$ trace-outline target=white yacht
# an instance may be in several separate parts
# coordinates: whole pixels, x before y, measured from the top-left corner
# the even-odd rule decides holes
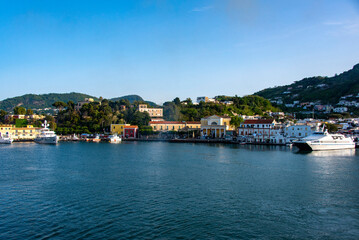
[[[43,129],[42,127],[40,134],[33,140],[37,143],[44,144],[57,144],[59,139],[59,137],[54,133],[56,132],[52,131],[48,128],[49,124],[48,125],[46,119],[43,125],[42,123]]]
[[[5,136],[0,135],[0,144],[11,144],[13,141],[13,139],[7,135]]]
[[[108,137],[110,143],[120,143],[122,140],[119,136],[115,135],[112,135]]]
[[[315,132],[311,135],[300,140],[294,141],[293,142],[293,146],[297,147],[301,150],[309,151],[326,150],[352,149],[356,148],[355,147],[355,144],[352,139],[341,134],[330,134],[327,130],[325,131]]]

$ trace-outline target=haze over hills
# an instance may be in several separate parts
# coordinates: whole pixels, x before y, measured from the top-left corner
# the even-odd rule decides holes
[[[12,111],[14,107],[18,106],[22,106],[26,108],[37,109],[51,108],[53,103],[59,101],[65,102],[71,101],[75,102],[82,101],[86,98],[92,98],[96,100],[100,100],[98,98],[90,95],[81,93],[72,92],[70,93],[60,93],[38,94],[40,95],[32,94],[28,94],[21,96],[6,99],[0,102],[0,109],[7,111]],[[110,99],[109,100],[113,101],[117,101],[123,99],[127,99],[132,103],[135,101],[144,101],[143,98],[137,95],[129,95]],[[153,106],[156,106],[156,104],[148,101],[147,103]]]
[[[315,77],[305,78],[288,85],[270,88],[265,89],[255,93],[254,94],[273,101],[278,100],[282,100],[284,104],[287,103],[292,103],[293,101],[308,102],[320,101],[324,104],[336,104],[342,96],[351,95],[357,95],[359,92],[359,63],[350,70],[334,76],[332,77]]]

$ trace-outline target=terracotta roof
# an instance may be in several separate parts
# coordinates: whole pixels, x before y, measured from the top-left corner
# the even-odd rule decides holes
[[[260,119],[258,120],[246,120],[242,123],[245,124],[272,124],[274,121],[274,119]]]
[[[212,115],[210,116],[204,117],[204,119],[206,119],[210,117],[215,116],[222,118],[232,118],[229,116],[224,116],[216,115]]]
[[[200,121],[187,121],[189,122],[185,122],[188,124],[201,124]]]
[[[133,125],[129,126],[124,126],[124,128],[138,128],[138,126],[136,125]]]

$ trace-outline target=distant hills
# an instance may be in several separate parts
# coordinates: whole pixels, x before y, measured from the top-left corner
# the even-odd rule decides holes
[[[159,106],[155,103],[150,101],[146,101],[141,97],[138,95],[128,95],[124,96],[115,98],[109,99],[111,101],[118,101],[124,99],[128,100],[128,102],[129,100],[131,104],[132,103],[136,101],[145,102],[151,106],[154,107]]]
[[[293,101],[308,102],[320,101],[324,104],[336,104],[342,96],[350,95],[359,93],[359,63],[350,70],[334,76],[332,77],[313,77],[307,78],[294,82],[293,84],[265,89],[255,93],[255,95],[258,95],[270,100],[281,100],[285,103],[292,103]]]
[[[125,99],[131,102],[132,104],[135,101],[143,101],[145,100],[141,97],[137,95],[125,95],[127,96],[119,97],[110,99],[108,100],[115,101],[123,100]]]
[[[70,93],[58,93],[42,94],[38,95],[34,94],[28,94],[21,96],[6,99],[0,102],[0,109],[7,111],[11,111],[17,106],[22,106],[26,108],[37,109],[51,108],[53,103],[59,101],[66,102],[71,101],[75,102],[82,101],[86,98],[92,98],[96,100],[100,100],[93,96],[81,93],[72,92]],[[144,101],[143,98],[137,95],[129,95],[110,99],[109,100],[113,101],[117,101],[121,99],[127,99],[132,103],[135,101]],[[147,103],[153,106],[156,106],[156,104],[148,101]]]

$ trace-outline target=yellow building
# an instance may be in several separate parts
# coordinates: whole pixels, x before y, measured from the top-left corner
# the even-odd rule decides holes
[[[120,135],[122,136],[124,131],[124,127],[126,126],[130,126],[130,124],[111,124],[110,129],[111,134],[115,134]]]
[[[230,125],[231,117],[227,116],[222,116],[212,115],[214,116],[209,116],[201,119],[201,134],[202,136],[206,136],[214,138],[221,138],[225,136],[226,135],[226,131],[234,130],[234,127]]]
[[[201,127],[201,122],[197,121],[199,122],[195,121],[190,121],[186,122],[186,127],[190,129],[200,129]]]
[[[200,122],[190,122],[172,121],[150,121],[149,124],[155,132],[156,131],[178,131],[182,129],[200,129]]]
[[[0,125],[0,131],[1,135],[7,135],[11,137],[12,139],[17,140],[31,140],[35,139],[40,132],[40,129],[42,128],[35,128],[31,125],[27,125],[26,127],[22,127],[18,128],[13,125]]]
[[[12,131],[13,125],[0,125],[0,136],[10,136],[12,135]]]

